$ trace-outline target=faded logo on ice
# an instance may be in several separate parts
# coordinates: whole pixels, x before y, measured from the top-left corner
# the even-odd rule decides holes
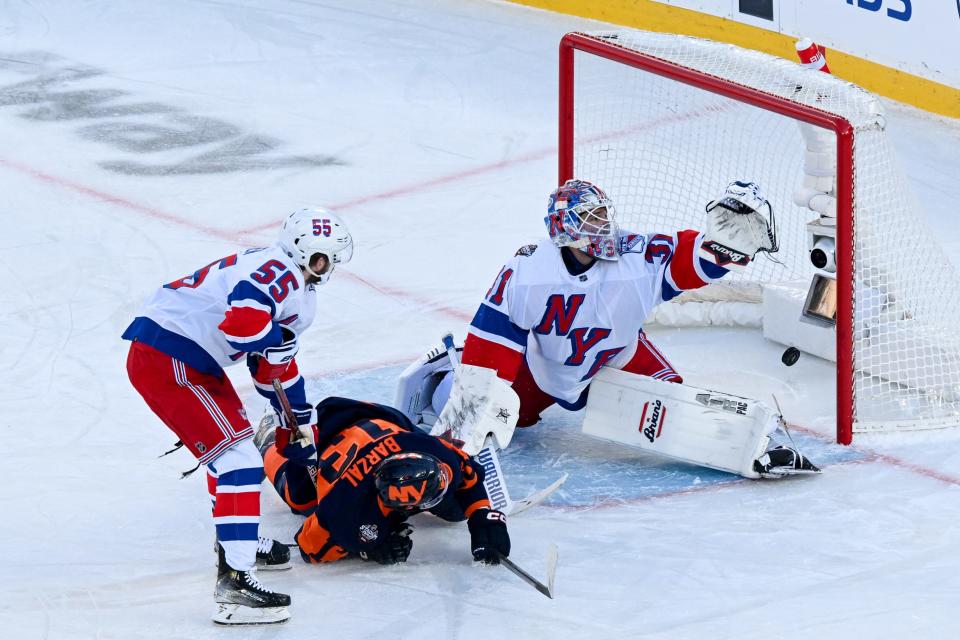
[[[142,156],[136,160],[119,158],[98,163],[102,168],[118,173],[141,176],[162,176],[184,174],[210,174],[288,168],[309,168],[344,164],[337,157],[326,155],[283,155],[275,153],[284,143],[271,137],[247,131],[236,125],[216,118],[197,115],[164,103],[141,100],[129,91],[108,87],[119,82],[101,69],[67,60],[51,53],[31,51],[27,52],[0,52],[0,73],[17,74],[21,80],[0,86],[0,107],[20,108],[20,118],[40,122],[75,124],[74,134],[86,140],[110,146],[114,151]],[[143,155],[163,152],[163,161],[149,162],[141,161]]]

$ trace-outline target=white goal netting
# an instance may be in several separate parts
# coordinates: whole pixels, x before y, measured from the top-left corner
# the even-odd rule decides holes
[[[852,84],[782,59],[730,45],[681,36],[627,30],[586,34],[598,40],[667,61],[845,118],[854,129],[852,214],[853,222],[853,247],[837,247],[838,263],[853,254],[853,318],[837,318],[854,326],[852,343],[837,347],[852,351],[854,375],[850,398],[838,398],[838,405],[851,404],[854,430],[927,428],[960,425],[960,338],[956,326],[960,303],[957,274],[921,216],[885,134],[886,120],[875,96]],[[735,179],[756,181],[774,206],[781,247],[774,262],[761,256],[743,274],[731,276],[724,291],[706,293],[714,299],[737,301],[732,316],[699,310],[691,313],[705,322],[751,322],[743,308],[759,301],[763,284],[790,282],[809,283],[815,271],[809,261],[806,226],[821,214],[794,203],[793,195],[804,179],[805,142],[796,120],[678,81],[578,50],[574,61],[574,175],[600,184],[615,202],[621,227],[634,231],[665,232],[705,226],[704,206]],[[682,299],[660,311],[655,321],[669,323],[679,316],[677,306],[692,303]],[[707,302],[708,307],[726,307],[726,303]]]

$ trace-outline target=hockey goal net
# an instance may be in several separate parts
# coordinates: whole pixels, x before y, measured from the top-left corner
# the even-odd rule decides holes
[[[836,289],[835,360],[837,364],[837,441],[849,444],[853,432],[960,426],[960,341],[956,327],[960,303],[956,272],[922,219],[885,134],[886,123],[876,97],[854,85],[782,59],[731,45],[675,35],[626,30],[564,36],[560,47],[559,180],[576,176],[599,183],[616,203],[619,225],[626,230],[668,232],[705,225],[704,205],[734,179],[757,181],[775,209],[781,248],[773,262],[761,256],[741,274],[730,276],[722,288],[662,306],[656,321],[670,324],[677,318],[699,318],[703,323],[752,322],[745,308],[760,308],[764,289],[780,283],[809,283],[817,272],[810,262],[808,223],[820,221],[832,227],[836,246]],[[796,193],[810,174],[829,176],[829,213],[795,203]],[[831,167],[817,167],[802,128],[829,139]],[[676,313],[681,305],[705,305],[692,312]]]

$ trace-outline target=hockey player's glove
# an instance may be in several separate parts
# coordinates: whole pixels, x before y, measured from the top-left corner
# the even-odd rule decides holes
[[[412,539],[410,535],[414,529],[409,525],[405,523],[389,535],[381,545],[369,551],[360,552],[360,556],[363,560],[372,561],[385,565],[405,563],[412,549]]]
[[[289,430],[286,435],[281,433],[281,429],[278,429],[278,435],[287,437],[286,446],[282,446],[282,442],[278,440],[277,448],[281,455],[289,460],[303,465],[316,464],[316,448],[308,439],[301,439],[297,440],[292,443],[289,442]]]
[[[471,536],[471,549],[474,560],[489,564],[499,564],[501,555],[505,557],[509,556],[511,546],[504,513],[498,510],[478,509],[469,517],[468,526]]]
[[[316,416],[316,410],[309,407],[292,409],[298,424],[288,425],[283,412],[278,414],[279,425],[276,430],[276,447],[279,453],[290,460],[305,462],[316,456],[316,450],[313,444],[317,439]]]
[[[262,353],[250,353],[247,358],[247,364],[253,378],[262,384],[270,384],[273,379],[281,378],[293,361],[298,351],[298,342],[295,334],[288,327],[281,327],[283,342],[279,345],[265,348]]]

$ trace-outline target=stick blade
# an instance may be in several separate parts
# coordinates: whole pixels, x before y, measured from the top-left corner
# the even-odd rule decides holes
[[[508,558],[499,553],[500,565],[506,568],[542,594],[551,599],[554,598],[553,592],[554,588],[556,570],[558,559],[558,551],[555,544],[552,542],[548,548],[547,559],[547,571],[546,584],[542,583],[525,570]]]
[[[559,479],[544,489],[534,493],[520,500],[510,501],[507,507],[504,511],[509,516],[513,516],[518,514],[542,503],[551,495],[564,484],[570,474],[564,473]]]
[[[555,543],[551,543],[548,548],[547,557],[546,576],[547,596],[552,599],[554,598],[556,573],[559,556],[558,548]]]

